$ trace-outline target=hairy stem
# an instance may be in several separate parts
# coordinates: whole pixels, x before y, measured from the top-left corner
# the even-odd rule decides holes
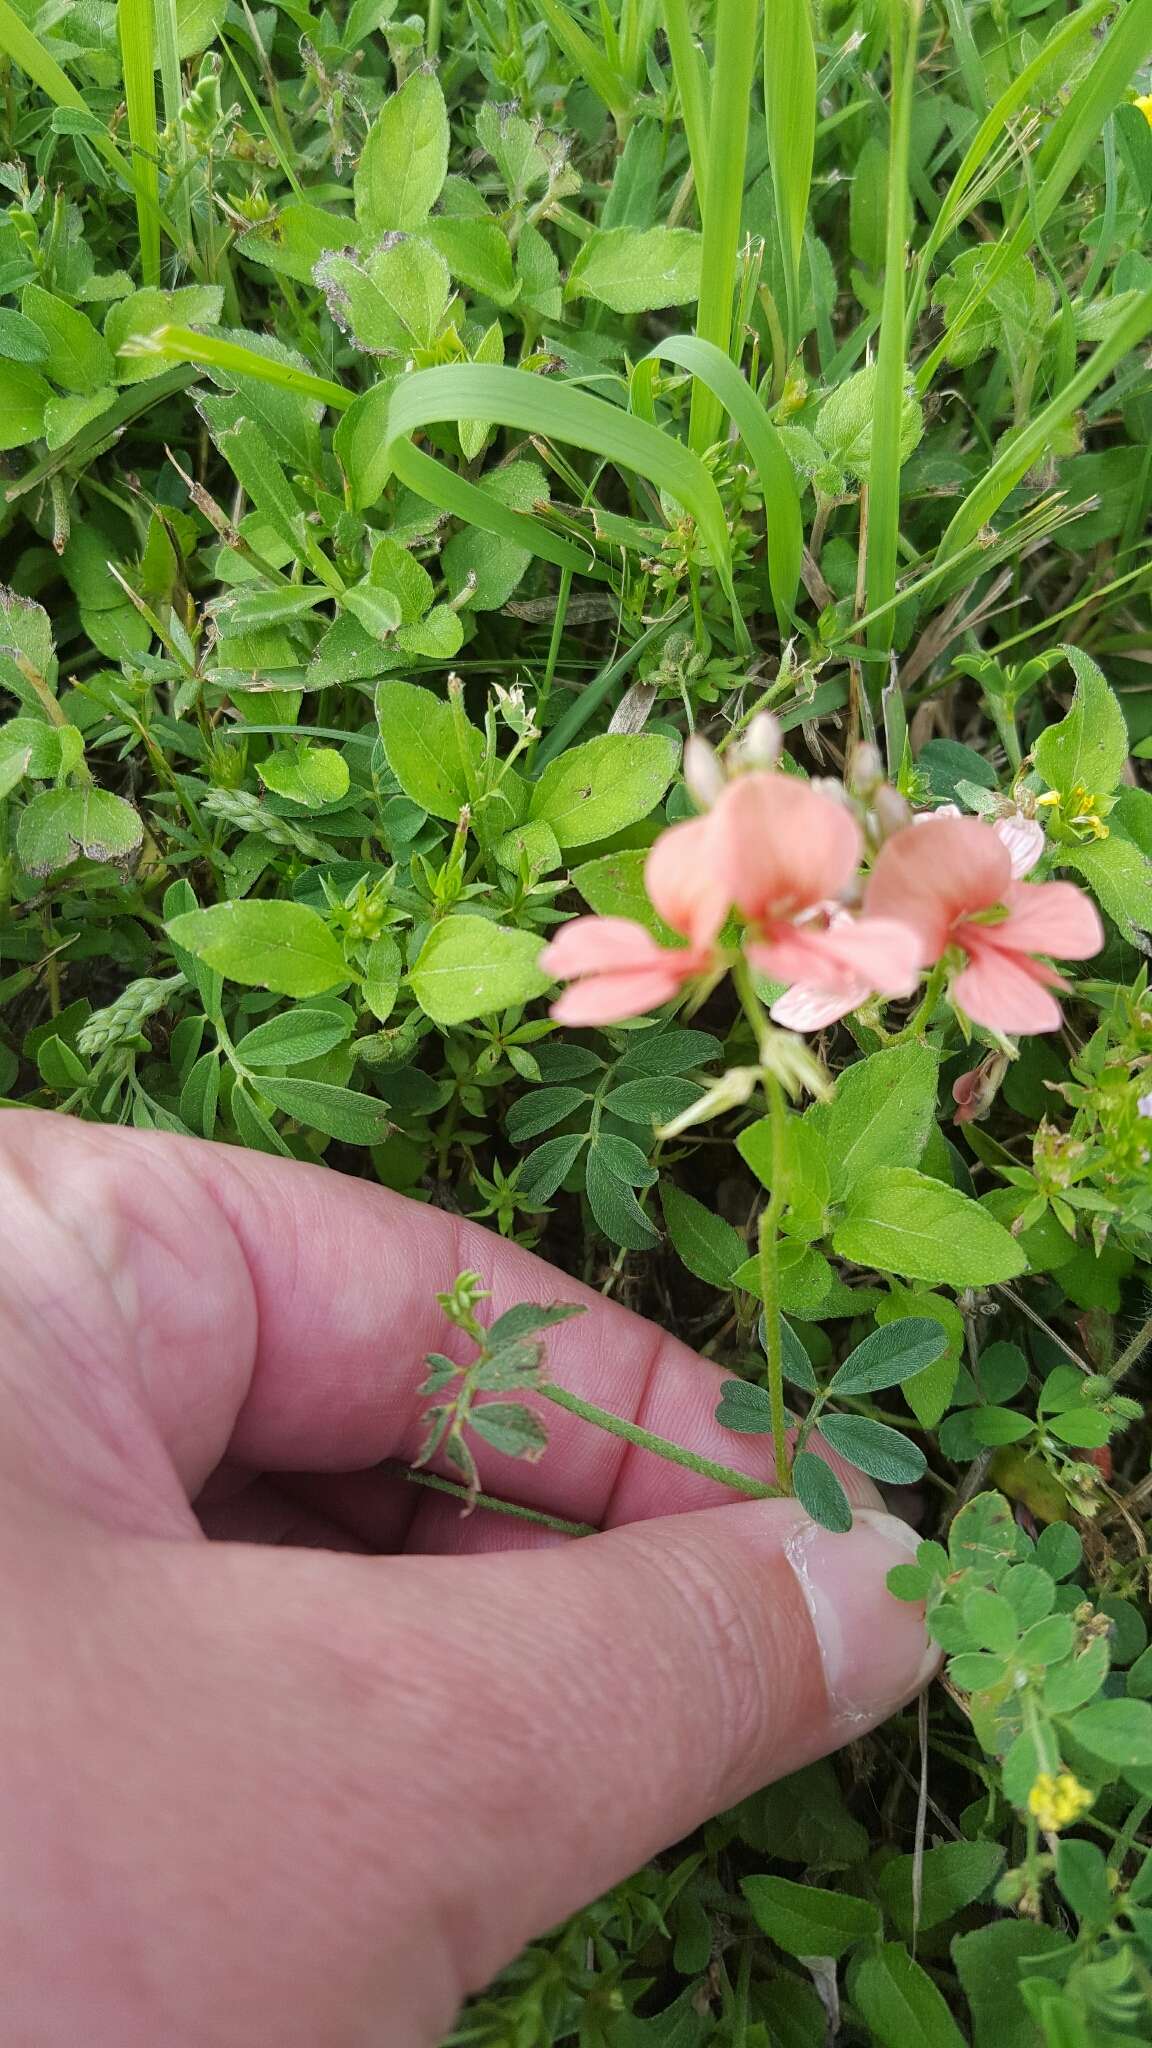
[[[592,1423],[636,1446],[748,1496],[758,1498],[778,1497],[782,1490],[779,1486],[757,1480],[738,1470],[724,1466],[657,1435],[554,1384],[545,1384],[534,1389],[543,1398]]]

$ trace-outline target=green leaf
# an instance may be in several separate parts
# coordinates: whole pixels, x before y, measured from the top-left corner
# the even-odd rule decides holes
[[[861,1178],[879,1166],[910,1167],[918,1165],[935,1121],[939,1056],[927,1046],[913,1040],[906,1045],[888,1048],[854,1064],[840,1075],[832,1102],[812,1106],[802,1120],[822,1137],[832,1175],[831,1194],[837,1200],[852,1192]]]
[[[263,1074],[258,1081],[259,1093],[276,1108],[300,1123],[345,1143],[361,1146],[378,1144],[389,1131],[388,1107],[378,1099],[324,1082],[296,1077],[269,1077]]]
[[[697,1083],[675,1077],[665,1076],[630,1080],[611,1090],[604,1099],[604,1109],[627,1122],[640,1125],[650,1130],[689,1109],[700,1097],[702,1090]]]
[[[469,771],[478,771],[484,743],[475,728],[467,726],[465,742],[470,759],[467,765],[461,760],[456,721],[450,705],[428,691],[399,680],[386,680],[377,687],[375,703],[377,719],[388,763],[406,795],[431,815],[455,822],[461,808],[469,802]]]
[[[835,1251],[858,1264],[954,1287],[984,1286],[1010,1279],[1025,1269],[1025,1257],[1015,1241],[977,1202],[907,1167],[883,1167],[867,1175],[849,1194],[832,1240]]]
[[[1126,937],[1135,932],[1152,931],[1152,863],[1137,845],[1113,833],[1105,840],[1060,848],[1062,864],[1074,867],[1088,884],[1101,907]]]
[[[948,1347],[948,1336],[942,1325],[931,1318],[911,1317],[883,1325],[857,1346],[836,1372],[828,1388],[829,1395],[836,1397],[857,1396],[901,1384],[939,1358]]]
[[[1071,1948],[1068,1938],[1051,1927],[1028,1920],[1006,1918],[952,1940],[952,1956],[973,2016],[973,2048],[1037,2048],[1037,2029],[1020,1993],[1020,1979],[1029,1974],[1030,1963],[1043,1973],[1046,1960]]]
[[[512,1143],[521,1143],[548,1130],[581,1108],[589,1109],[592,1101],[586,1090],[575,1085],[560,1085],[536,1089],[513,1104],[505,1119],[505,1132]]]
[[[545,1424],[523,1403],[492,1401],[476,1405],[469,1413],[469,1424],[476,1434],[498,1451],[509,1456],[535,1462],[547,1448],[548,1438]]]
[[[52,397],[51,387],[38,369],[22,362],[0,361],[0,452],[24,446],[40,437],[43,431],[46,408]]]
[[[129,860],[143,842],[143,824],[137,812],[124,799],[90,784],[81,789],[47,790],[34,797],[20,815],[16,838],[18,856],[26,873],[43,876],[56,872],[81,856],[104,864]]]
[[[436,77],[426,70],[414,71],[401,89],[386,101],[366,137],[354,178],[355,209],[360,225],[372,234],[417,228],[427,220],[443,186],[448,162],[449,128],[443,93]]]
[[[671,1182],[665,1182],[660,1190],[665,1221],[675,1249],[688,1271],[713,1287],[724,1288],[748,1253],[745,1243],[739,1232],[723,1218]]]
[[[964,2039],[939,1988],[901,1943],[884,1943],[876,1954],[864,1958],[852,1981],[852,1998],[876,2042],[883,2048],[965,2048]]]
[[[677,743],[661,735],[606,735],[567,750],[545,769],[534,789],[529,816],[549,823],[563,852],[606,838],[648,817],[662,798],[676,769]]]
[[[910,1937],[916,1924],[926,1930],[938,1926],[988,1893],[1004,1865],[1006,1852],[999,1843],[986,1841],[953,1841],[925,1850],[919,1859],[911,1854],[894,1857],[884,1866],[877,1881],[877,1891],[885,1911],[901,1934]],[[918,1866],[920,1871],[920,1911],[917,1923],[915,1901]]]
[[[1078,1531],[1069,1523],[1055,1522],[1042,1529],[1036,1543],[1035,1563],[1058,1582],[1071,1576],[1082,1562],[1083,1544]]]
[[[880,1915],[874,1904],[846,1893],[829,1891],[774,1876],[750,1876],[740,1882],[759,1928],[787,1953],[799,1957],[816,1956],[838,1958],[858,1942],[874,1938],[880,1931]]]
[[[922,1477],[926,1468],[926,1460],[922,1451],[895,1429],[866,1417],[851,1415],[826,1415],[821,1418],[820,1430],[825,1440],[847,1463],[888,1484],[914,1484]]]
[[[1070,1734],[1093,1756],[1122,1769],[1152,1767],[1152,1705],[1146,1701],[1128,1698],[1102,1700],[1084,1708],[1067,1723]]]
[[[236,900],[172,917],[164,928],[174,943],[230,980],[298,998],[316,995],[348,982],[351,975],[338,942],[320,916],[308,907],[283,900]]]
[[[538,935],[465,914],[453,914],[434,925],[410,974],[411,989],[427,1015],[441,1025],[454,1025],[527,1002],[553,986],[550,977],[538,968],[541,946]]]
[[[648,1250],[659,1243],[658,1234],[639,1204],[634,1194],[610,1169],[601,1156],[598,1147],[591,1147],[588,1154],[586,1172],[586,1188],[589,1204],[596,1223],[612,1243],[631,1250]]]
[[[21,303],[22,312],[44,337],[48,351],[40,366],[46,376],[69,392],[89,394],[111,384],[115,375],[111,350],[88,316],[34,283],[24,286]]]
[[[590,909],[599,915],[627,917],[640,924],[663,944],[683,944],[683,940],[661,919],[648,898],[643,881],[647,849],[619,851],[584,863],[571,872],[572,883]]]
[[[381,1023],[387,1022],[395,1003],[403,970],[403,959],[396,939],[390,932],[382,932],[371,941],[365,957],[363,991],[365,1003],[375,1019]]]
[[[518,1177],[518,1186],[525,1199],[533,1205],[543,1205],[552,1199],[573,1166],[587,1139],[587,1133],[571,1133],[549,1140],[528,1155]]]
[[[350,784],[349,770],[343,755],[331,747],[309,745],[305,743],[292,752],[285,750],[275,752],[259,765],[258,772],[266,787],[286,799],[309,808],[317,808],[339,801],[347,794]]]
[[[446,264],[451,274],[471,290],[490,298],[499,306],[511,305],[518,293],[508,239],[501,225],[494,220],[442,214],[427,222],[421,230],[421,238],[429,242]]]
[[[793,1482],[796,1495],[805,1509],[819,1525],[835,1533],[845,1533],[852,1527],[852,1510],[843,1486],[824,1460],[807,1451],[802,1451],[793,1460]],[[831,1952],[811,1948],[805,1953],[826,1953]]]
[[[1076,788],[1088,795],[1110,795],[1120,781],[1128,755],[1128,734],[1121,706],[1096,663],[1078,647],[1068,645],[1063,650],[1077,678],[1072,706],[1064,719],[1040,732],[1033,749],[1033,761],[1049,787],[1066,799]]]
[[[320,1057],[350,1037],[355,1024],[355,1013],[345,1004],[335,1010],[301,1007],[284,1012],[258,1025],[238,1043],[237,1050],[243,1065],[251,1067],[295,1066]]]
[[[619,227],[595,230],[582,245],[571,268],[565,290],[568,298],[591,298],[625,315],[696,302],[700,288],[702,237],[689,229],[661,227],[643,229]]]
[[[332,318],[363,350],[373,354],[409,356],[413,350],[431,350],[442,330],[452,294],[447,263],[428,242],[402,236],[386,241],[367,255],[340,249],[325,254],[315,266],[314,280],[324,293]]]
[[[115,377],[120,384],[146,381],[165,374],[165,360],[156,354],[118,355],[129,340],[148,335],[161,326],[171,323],[190,326],[215,326],[220,320],[224,294],[220,286],[193,285],[171,290],[149,287],[134,292],[110,308],[104,322],[104,340],[115,358]]]
[[[639,1076],[683,1075],[710,1064],[720,1057],[722,1048],[718,1039],[704,1031],[674,1026],[630,1036],[619,1065],[620,1078]]]
[[[1081,1932],[1087,1926],[1102,1930],[1113,1918],[1113,1898],[1107,1861],[1100,1847],[1094,1842],[1075,1838],[1059,1840],[1057,1846],[1056,1879],[1059,1890],[1081,1924]]]

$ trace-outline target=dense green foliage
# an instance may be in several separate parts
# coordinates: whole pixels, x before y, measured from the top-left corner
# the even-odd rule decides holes
[[[1152,8],[1137,0],[769,0],[764,34],[755,0],[385,0],[254,7],[231,0],[0,0],[0,429],[4,546],[0,617],[0,1096],[327,1163],[486,1221],[665,1323],[731,1371],[719,1417],[739,1438],[774,1427],[759,1329],[758,1212],[773,1209],[787,1398],[849,1460],[894,1487],[929,1539],[893,1590],[925,1601],[948,1683],[862,1746],[750,1801],[532,1950],[458,2024],[460,2048],[821,2048],[1112,2048],[1152,2030],[1152,1651],[1148,1650],[1149,1435],[1139,1405],[1152,1257],[1151,790],[1152,255]],[[1061,1032],[1011,1043],[957,1022],[938,979],[921,1006],[871,1002],[812,1042],[838,1085],[791,1117],[787,1174],[746,1086],[755,1028],[725,987],[702,1006],[593,1032],[554,1024],[541,946],[578,909],[629,917],[669,939],[642,886],[645,853],[664,824],[693,815],[680,764],[690,731],[727,750],[764,707],[776,712],[798,775],[845,774],[866,809],[882,770],[908,805],[1042,822],[1041,876],[1081,883],[1105,913],[1106,949],[1080,969]],[[432,1363],[433,1434],[468,1485],[484,1482],[485,1450],[547,1456],[538,1410],[473,1396],[542,1387],[532,1321],[487,1334],[465,1284],[450,1309],[480,1346],[473,1369]],[[796,1490],[831,1527],[848,1509],[826,1466],[802,1451]]]

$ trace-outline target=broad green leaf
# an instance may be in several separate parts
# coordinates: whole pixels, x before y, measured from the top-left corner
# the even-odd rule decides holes
[[[437,79],[428,71],[414,70],[401,89],[386,101],[366,137],[354,178],[356,217],[370,235],[417,228],[427,220],[442,188],[447,169],[449,130],[443,92]]]
[[[684,944],[683,939],[664,923],[652,905],[644,887],[644,872],[647,855],[646,850],[622,850],[586,862],[572,870],[571,881],[590,909],[600,915],[626,917],[641,924],[664,944]]]
[[[355,1013],[346,1005],[331,1011],[321,1008],[301,1007],[281,1013],[259,1024],[238,1043],[237,1050],[243,1065],[256,1068],[299,1065],[321,1056],[349,1038],[355,1025]]]
[[[895,1429],[867,1417],[851,1415],[826,1415],[821,1417],[820,1429],[825,1441],[848,1463],[889,1485],[915,1484],[924,1474],[926,1462],[923,1452]]]
[[[1037,2048],[1038,2031],[1020,1993],[1020,1978],[1035,1973],[1049,1974],[1052,1958],[1072,1948],[1067,1937],[1050,1926],[1023,1919],[1002,1919],[955,1938],[951,1945],[953,1960],[972,2013],[973,2048]]]
[[[833,1247],[840,1255],[861,1265],[958,1288],[991,1285],[1014,1277],[1025,1269],[1025,1257],[1014,1239],[975,1201],[909,1168],[884,1166],[867,1175],[850,1192],[833,1235]]]
[[[574,1085],[560,1085],[535,1089],[512,1105],[504,1120],[505,1133],[513,1143],[521,1143],[550,1129],[581,1108],[590,1108],[591,1098],[585,1089]]]
[[[587,1132],[564,1135],[548,1140],[528,1155],[518,1176],[517,1184],[522,1195],[532,1204],[545,1205],[558,1190],[574,1164],[587,1140]]]
[[[610,1091],[604,1099],[604,1107],[613,1115],[650,1130],[682,1113],[699,1100],[702,1090],[696,1082],[673,1076],[643,1077],[625,1081]]]
[[[567,298],[592,298],[623,315],[696,302],[700,288],[702,237],[689,229],[660,227],[644,229],[623,227],[595,230],[582,245],[571,268],[566,288]]]
[[[0,362],[0,451],[15,449],[39,438],[43,431],[46,408],[52,397],[51,387],[37,367],[21,362]]]
[[[258,766],[258,772],[266,787],[285,799],[310,808],[317,808],[339,801],[347,794],[350,784],[349,769],[343,756],[334,748],[303,743],[293,751],[279,749]]]
[[[69,392],[88,394],[113,383],[114,369],[112,354],[106,342],[87,315],[35,284],[27,284],[22,293],[21,308],[24,315],[42,334],[47,345],[47,353],[40,366],[46,376]]]
[[[795,1492],[802,1505],[818,1524],[834,1533],[845,1533],[852,1527],[852,1510],[843,1486],[825,1461],[809,1451],[802,1451],[794,1458],[792,1472]],[[838,1952],[810,1946],[798,1953],[833,1953]]]
[[[841,1398],[875,1392],[904,1382],[939,1358],[947,1348],[948,1336],[941,1324],[933,1319],[912,1317],[884,1324],[858,1345],[838,1369],[829,1385],[829,1395]]]
[[[548,1439],[546,1426],[526,1405],[517,1402],[491,1401],[478,1404],[470,1412],[469,1423],[476,1435],[502,1454],[534,1462],[540,1458],[547,1447]]]
[[[47,790],[34,797],[20,815],[16,838],[17,850],[22,867],[32,875],[49,875],[81,857],[104,863],[128,861],[143,842],[143,825],[138,813],[122,798],[89,784],[80,789]]]
[[[277,1109],[301,1124],[342,1142],[365,1146],[379,1143],[390,1129],[387,1106],[378,1099],[324,1082],[296,1077],[271,1077],[261,1075],[257,1084],[260,1095]]]
[[[454,822],[470,797],[469,769],[475,774],[482,757],[483,741],[477,729],[467,726],[465,741],[470,757],[467,765],[461,760],[457,724],[450,705],[427,690],[402,681],[387,679],[378,686],[375,702],[377,719],[388,763],[408,798],[433,815]]]
[[[649,816],[666,792],[676,767],[677,743],[661,735],[604,735],[567,751],[546,767],[533,792],[529,817],[549,823],[563,852],[601,840]]]
[[[872,442],[876,395],[876,368],[871,366],[857,372],[833,389],[821,408],[815,424],[815,438],[836,469],[866,481],[872,464]],[[903,463],[916,447],[923,432],[923,412],[917,401],[905,394],[901,404],[898,449],[899,462]]]
[[[1152,863],[1139,846],[1113,833],[1107,839],[1076,846],[1060,847],[1060,857],[1063,864],[1074,867],[1091,889],[1101,907],[1125,935],[1152,930]]]
[[[1128,734],[1121,706],[1096,663],[1078,647],[1068,646],[1063,650],[1076,676],[1076,687],[1071,708],[1063,720],[1045,727],[1032,747],[1034,764],[1050,788],[1067,801],[1075,790],[1087,796],[1109,796],[1119,783],[1128,755]]]
[[[916,1925],[926,1930],[937,1926],[988,1893],[1003,1867],[1006,1852],[998,1842],[980,1841],[951,1841],[925,1850],[919,1859],[911,1854],[894,1857],[884,1867],[876,1883],[882,1905],[900,1933],[910,1938]],[[919,1874],[920,1904],[918,1917],[915,1908],[918,1870]]]
[[[1084,1708],[1068,1722],[1069,1733],[1092,1755],[1120,1769],[1152,1767],[1152,1705],[1143,1699],[1104,1699]]]
[[[316,265],[314,280],[324,293],[333,320],[363,350],[373,354],[409,356],[415,350],[431,350],[440,332],[452,297],[448,267],[436,250],[424,241],[402,236],[362,256],[351,250],[326,253]]]
[[[194,285],[171,290],[149,287],[137,291],[110,307],[104,323],[104,341],[115,358],[115,375],[118,382],[128,384],[151,379],[164,374],[165,360],[157,355],[118,355],[129,339],[149,335],[156,329],[169,323],[191,326],[214,326],[220,321],[224,292],[220,286]]]
[[[780,1948],[797,1957],[818,1956],[836,1959],[857,1943],[874,1937],[880,1932],[880,1914],[873,1904],[850,1894],[830,1891],[773,1876],[751,1876],[740,1882],[757,1924]]]
[[[877,1952],[864,1958],[852,1981],[852,1996],[878,2048],[965,2048],[964,2039],[938,1986],[901,1943],[884,1943]]]
[[[433,927],[410,974],[411,989],[427,1015],[441,1025],[453,1025],[525,1003],[553,986],[550,978],[538,966],[542,943],[537,935],[466,914],[451,914]]]
[[[722,1049],[720,1041],[705,1031],[675,1026],[631,1035],[619,1065],[620,1078],[638,1076],[685,1075],[710,1064],[719,1059]]]
[[[398,992],[403,969],[403,960],[398,942],[390,932],[384,931],[372,940],[368,948],[364,966],[363,994],[366,1005],[378,1022],[386,1023],[391,1014]]]
[[[230,902],[183,913],[169,920],[164,928],[173,942],[230,980],[300,998],[316,995],[348,982],[351,976],[340,945],[316,911],[285,900],[248,900]]]
[[[625,1249],[644,1250],[654,1248],[659,1242],[658,1233],[641,1207],[633,1191],[612,1172],[599,1146],[592,1146],[588,1153],[586,1169],[586,1190],[590,1208],[597,1224],[611,1242]]]
[[[503,537],[477,528],[465,528],[446,543],[441,559],[448,586],[454,600],[463,600],[463,608],[470,611],[495,610],[504,605],[524,576],[531,559],[529,551]],[[550,492],[545,472],[534,462],[519,461],[505,465],[484,478],[482,488],[499,502],[524,515],[549,503]]]
[[[918,1166],[935,1119],[939,1055],[916,1040],[904,1045],[885,1049],[849,1067],[839,1076],[833,1101],[811,1107],[803,1119],[822,1137],[831,1174],[831,1195],[838,1200],[851,1193],[861,1179],[876,1167]]]
[[[667,1180],[661,1188],[661,1202],[670,1237],[681,1260],[690,1272],[713,1287],[724,1288],[746,1256],[745,1241],[738,1231],[722,1217]]]
[[[471,290],[491,299],[499,306],[511,305],[518,293],[509,242],[502,226],[494,220],[441,214],[424,225],[420,232],[446,264],[451,274]]]

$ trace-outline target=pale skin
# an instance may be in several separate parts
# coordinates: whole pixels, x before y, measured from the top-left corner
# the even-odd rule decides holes
[[[367,1468],[417,1451],[424,1352],[469,1355],[434,1303],[462,1267],[483,1272],[499,1309],[521,1300],[584,1300],[591,1311],[551,1334],[553,1375],[584,1396],[716,1459],[765,1476],[765,1441],[724,1432],[712,1419],[722,1373],[668,1336],[481,1229],[332,1172],[215,1146],[9,1111],[0,1116],[0,1670],[0,1967],[8,2048],[434,2048],[460,2005],[528,1941],[724,1806],[870,1727],[915,1693],[932,1669],[919,1614],[886,1594],[883,1574],[909,1550],[864,1479],[847,1480],[865,1514],[849,1537],[816,1536],[791,1501],[748,1501],[551,1408],[549,1451],[531,1468],[480,1447],[486,1489],[604,1530],[578,1542],[448,1500]]]

